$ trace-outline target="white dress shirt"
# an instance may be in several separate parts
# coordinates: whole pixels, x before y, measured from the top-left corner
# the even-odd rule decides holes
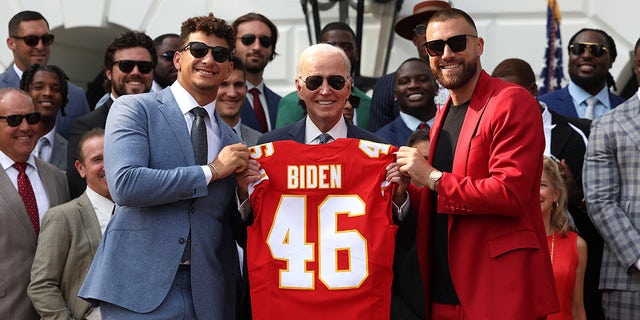
[[[25,171],[31,184],[35,196],[38,209],[40,223],[41,223],[45,213],[50,208],[50,203],[43,184],[37,169],[34,157],[32,153],[27,161],[28,166]],[[17,179],[19,172],[14,166],[15,161],[11,160],[4,152],[0,151],[0,163],[7,174],[14,187],[15,187],[17,193],[18,191]]]
[[[86,187],[86,193],[88,198],[92,205],[98,220],[102,235],[104,235],[107,225],[112,217],[115,204],[113,201],[93,191],[90,187]]]

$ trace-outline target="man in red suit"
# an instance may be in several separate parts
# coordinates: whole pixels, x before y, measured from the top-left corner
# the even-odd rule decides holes
[[[450,98],[445,107],[438,111],[431,132],[431,143],[428,161],[414,148],[402,147],[397,155],[401,171],[427,187],[421,189],[409,186],[411,202],[417,215],[416,240],[426,298],[427,313],[433,319],[545,319],[546,315],[559,310],[539,202],[539,191],[544,145],[543,129],[539,116],[539,107],[530,94],[524,89],[491,77],[483,71],[480,62],[484,40],[478,36],[475,24],[469,15],[458,9],[445,9],[434,14],[427,24],[425,49],[429,55],[431,71],[439,82],[449,90]]]

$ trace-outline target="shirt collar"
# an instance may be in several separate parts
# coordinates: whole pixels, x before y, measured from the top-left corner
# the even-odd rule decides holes
[[[341,116],[339,121],[329,131],[325,132],[330,135],[334,140],[340,138],[346,138],[348,129],[345,119]],[[307,115],[306,117],[305,130],[305,144],[309,144],[315,139],[322,133],[317,127],[310,119]]]
[[[257,88],[261,94],[264,94],[264,88],[265,86],[264,81],[262,81],[258,84],[254,86],[255,85],[251,84],[247,79],[245,82],[247,86],[247,92],[254,88]]]
[[[10,158],[2,151],[0,151],[0,164],[5,171],[9,168],[12,167],[15,162],[15,161]],[[37,172],[38,169],[35,162],[34,154],[30,154],[28,160],[27,159],[27,164],[31,165]]]
[[[49,142],[51,146],[53,146],[55,137],[55,126],[53,129],[46,134],[42,136],[39,140],[39,142],[42,138],[46,138]]]
[[[591,97],[591,95],[572,81],[570,81],[568,86],[568,90],[573,100],[575,106],[583,104],[587,98]],[[609,91],[606,85],[594,96],[598,99],[600,104],[604,105],[608,109],[610,109]]]
[[[401,111],[400,110],[399,115],[407,127],[413,131],[417,130],[418,127],[423,121],[413,116],[408,114]],[[430,127],[432,127],[433,123],[434,123],[435,117],[434,117],[425,122]]]
[[[23,74],[23,71],[19,69],[15,63],[13,65],[13,69],[16,73],[17,74],[19,79],[21,79]]]
[[[90,201],[94,207],[100,208],[105,211],[110,211],[113,209],[114,203],[113,201],[99,194],[94,191],[88,186],[87,185],[86,192],[86,193]]]
[[[171,85],[170,89],[183,115],[186,115],[192,109],[197,106],[200,106],[190,93],[185,89],[181,85],[177,80]],[[207,112],[210,119],[214,120],[215,99],[206,105],[202,106]]]

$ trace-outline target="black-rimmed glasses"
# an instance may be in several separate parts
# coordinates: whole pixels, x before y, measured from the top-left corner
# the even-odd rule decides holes
[[[325,77],[319,76],[309,76],[304,79],[301,78],[305,84],[306,88],[312,91],[316,90],[321,87],[324,81]],[[330,87],[336,90],[340,90],[345,87],[346,80],[343,76],[337,75],[331,75],[326,77],[328,83]]]
[[[10,127],[15,127],[20,126],[24,118],[30,126],[38,123],[40,121],[41,115],[39,112],[34,112],[32,113],[24,114],[20,114],[4,116],[0,116],[0,119],[5,119]]]
[[[582,55],[585,51],[587,47],[588,47],[592,55],[599,57],[603,56],[609,49],[605,46],[597,43],[583,42],[576,42],[569,45],[569,52],[575,55]]]
[[[118,61],[114,61],[114,64],[117,64],[120,71],[124,73],[128,73],[132,72],[135,66],[137,66],[140,73],[146,74],[151,72],[153,69],[153,63],[149,61],[124,60],[120,60]]]
[[[443,55],[445,46],[446,44],[454,52],[460,52],[465,50],[467,45],[467,37],[478,37],[475,35],[463,34],[448,38],[447,40],[439,40],[427,41],[424,45],[426,51],[428,55],[432,57],[439,56]]]
[[[272,38],[268,36],[261,36],[257,37],[256,35],[252,34],[246,34],[240,37],[240,39],[242,44],[246,46],[250,46],[251,45],[255,42],[256,38],[259,40],[261,46],[268,48],[272,46]]]
[[[50,46],[54,41],[55,36],[52,34],[44,34],[46,35],[39,36],[35,35],[19,36],[11,36],[11,38],[22,40],[23,40],[26,45],[32,47],[36,47],[41,40],[44,46]]]
[[[183,51],[188,48],[192,56],[196,58],[204,58],[211,49],[213,57],[216,62],[221,63],[230,60],[231,55],[231,51],[227,47],[219,46],[212,47],[205,44],[201,42],[189,42],[179,51]]]

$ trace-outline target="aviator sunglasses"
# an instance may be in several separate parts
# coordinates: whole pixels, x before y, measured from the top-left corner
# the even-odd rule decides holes
[[[478,37],[475,35],[463,34],[448,38],[447,40],[435,40],[426,42],[424,45],[426,51],[429,56],[434,57],[443,55],[444,51],[445,45],[448,45],[452,52],[460,52],[466,50],[467,41],[467,37]]]
[[[326,77],[328,85],[332,88],[336,90],[341,90],[345,85],[346,81],[344,77],[339,75],[331,75]],[[302,79],[306,85],[307,89],[313,91],[318,89],[322,84],[325,78],[321,76],[309,76],[305,79]]]
[[[231,51],[227,48],[222,46],[217,46],[213,47],[209,46],[204,43],[200,42],[189,42],[179,51],[185,51],[188,47],[192,56],[196,58],[204,58],[211,49],[213,57],[216,62],[221,63],[230,60],[231,55]]]
[[[607,51],[608,53],[608,48],[603,45],[597,43],[583,42],[577,42],[569,45],[569,52],[575,55],[582,55],[585,51],[587,47],[588,47],[592,55],[599,57],[603,56]]]
[[[34,35],[20,36],[11,36],[11,38],[22,40],[23,40],[26,45],[32,47],[33,47],[37,46],[41,39],[44,46],[48,46],[52,44],[54,40],[55,36],[52,34],[44,34],[46,35],[38,36]]]
[[[174,54],[175,56],[175,51],[171,50],[168,50],[160,55],[161,57],[167,61],[172,62],[173,60]]]
[[[20,114],[5,116],[0,116],[0,119],[6,119],[7,123],[10,127],[15,127],[20,126],[24,118],[30,126],[38,123],[42,115],[38,112],[34,112],[32,113],[24,114]]]
[[[133,71],[134,66],[137,66],[140,73],[146,74],[151,72],[153,69],[153,63],[148,61],[123,60],[115,61],[114,60],[114,64],[117,64],[121,72],[125,73],[129,73]]]
[[[240,37],[240,39],[242,44],[246,46],[250,46],[254,43],[256,39],[256,35],[252,34],[246,34]],[[272,43],[272,38],[264,35],[262,36],[257,37],[259,41],[261,46],[267,48],[271,47]]]

